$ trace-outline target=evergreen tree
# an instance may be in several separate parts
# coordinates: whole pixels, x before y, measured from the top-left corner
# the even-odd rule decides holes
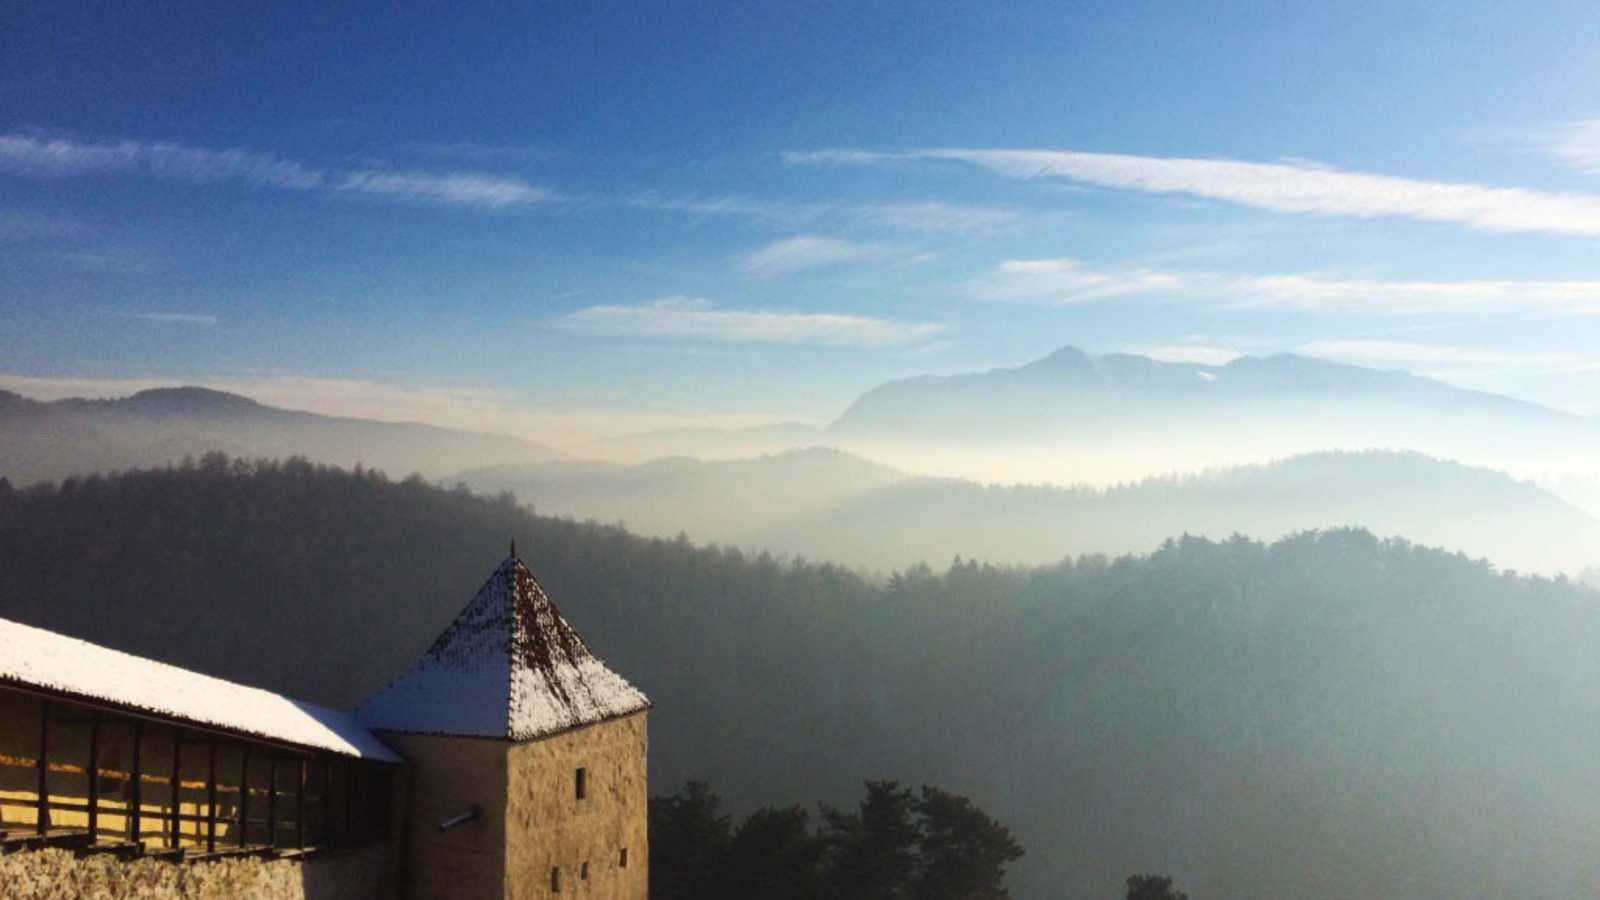
[[[821,866],[823,851],[822,840],[810,831],[808,814],[800,806],[781,808],[762,808],[753,812],[740,824],[728,846],[716,896],[725,900],[760,898],[767,900],[811,900],[819,895],[822,882]]]
[[[659,900],[699,900],[713,896],[722,878],[732,838],[730,817],[719,813],[721,798],[704,782],[690,781],[679,794],[650,798],[648,809],[648,832],[650,855],[649,878],[650,896]]]
[[[830,853],[830,896],[842,900],[893,900],[909,896],[913,885],[922,833],[915,815],[916,806],[913,792],[899,787],[897,781],[869,781],[865,782],[866,795],[857,812],[848,813],[825,806],[823,810],[823,836]]]
[[[1148,875],[1135,875],[1127,877],[1127,891],[1124,900],[1188,900],[1188,894],[1174,889],[1172,879],[1166,876]]]
[[[1024,851],[1006,826],[994,820],[967,798],[925,784],[915,805],[922,821],[921,863],[916,892],[918,900],[998,900],[1009,896],[1003,886],[1006,865],[1022,856]]]

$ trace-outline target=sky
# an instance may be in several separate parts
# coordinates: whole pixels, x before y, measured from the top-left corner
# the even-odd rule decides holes
[[[196,4],[9,4],[0,10],[0,384],[33,396],[116,395],[158,384],[204,383],[291,407],[517,432],[552,444],[668,426],[827,421],[886,378],[1016,365],[1066,345],[1205,363],[1285,351],[1413,372],[1600,415],[1600,12],[1594,3],[938,3],[335,4],[220,10]]]

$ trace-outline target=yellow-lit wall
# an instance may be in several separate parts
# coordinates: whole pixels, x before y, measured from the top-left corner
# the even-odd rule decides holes
[[[553,897],[551,870],[560,868],[560,896],[614,900],[645,900],[648,889],[647,801],[647,712],[642,712],[573,730],[544,739],[514,744],[508,748],[507,833],[507,899]],[[586,769],[586,798],[576,797],[576,769]],[[621,865],[621,850],[628,853],[627,867]]]
[[[647,713],[642,712],[538,740],[517,743],[501,740],[383,733],[382,737],[410,762],[408,829],[403,863],[403,895],[414,900],[490,900],[563,897],[645,900],[648,884],[647,805]],[[476,822],[441,832],[437,824],[476,804],[481,812]],[[586,768],[586,798],[576,797],[576,770]],[[560,894],[552,890],[552,870],[560,869]],[[627,866],[620,860],[626,848]]]
[[[0,689],[0,830],[25,830],[37,826],[37,764],[41,700],[29,694]],[[96,835],[103,841],[128,839],[134,731],[131,720],[104,717],[98,729],[99,815]],[[47,789],[51,803],[86,804],[89,792],[89,709],[55,700],[49,730]],[[171,777],[174,728],[158,723],[144,723],[139,766],[142,771],[140,842],[152,849],[170,846]],[[236,744],[219,744],[217,751],[217,848],[228,849],[239,843],[236,829],[244,749]],[[201,816],[208,815],[208,749],[202,744],[185,744],[180,752],[179,814]],[[290,846],[296,838],[292,827],[299,768],[286,760],[279,765],[279,845]],[[255,751],[250,761],[250,819],[263,820],[268,809],[269,764],[263,752]],[[50,812],[51,828],[87,828],[88,811],[53,808]],[[184,821],[180,823],[179,845],[192,849],[206,846],[206,822]],[[322,823],[321,780],[316,779],[308,792],[307,820],[314,834]],[[251,828],[249,843],[267,843],[264,824]]]

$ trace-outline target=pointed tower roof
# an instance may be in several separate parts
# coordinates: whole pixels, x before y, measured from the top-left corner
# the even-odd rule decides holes
[[[371,729],[416,733],[505,738],[525,740],[635,712],[651,705],[645,695],[594,657],[525,564],[512,552],[450,625],[408,672],[359,706],[355,714]]]

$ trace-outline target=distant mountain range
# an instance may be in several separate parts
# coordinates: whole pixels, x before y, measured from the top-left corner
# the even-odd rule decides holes
[[[1165,362],[1124,354],[1094,356],[1069,347],[1021,367],[889,382],[864,394],[825,430],[792,423],[749,429],[679,429],[582,444],[571,457],[522,439],[404,423],[334,417],[274,408],[237,395],[198,388],[157,389],[120,399],[41,402],[0,390],[0,475],[19,485],[96,471],[160,465],[218,450],[239,457],[305,456],[315,461],[459,479],[480,492],[512,491],[542,512],[625,524],[640,533],[694,538],[887,570],[962,556],[1006,563],[1040,563],[1081,552],[1143,552],[1171,534],[1277,536],[1301,529],[1354,525],[1462,551],[1518,570],[1575,572],[1600,561],[1600,526],[1592,515],[1490,468],[1549,473],[1542,483],[1587,506],[1600,455],[1595,420],[1415,376],[1283,355],[1213,366]],[[1407,452],[1326,452],[1374,448]]]
[[[1155,477],[1115,487],[988,486],[971,481],[914,477],[836,450],[814,448],[737,461],[664,460],[636,466],[596,463],[551,463],[481,469],[456,476],[478,492],[510,491],[542,513],[623,523],[638,533],[670,537],[684,531],[692,538],[890,571],[924,561],[941,565],[958,556],[1000,563],[1037,564],[1083,553],[1147,552],[1165,538],[1186,533],[1222,539],[1236,533],[1267,540],[1301,530],[1357,526],[1487,558],[1498,565],[1537,572],[1577,571],[1600,562],[1600,520],[1537,487],[1495,471],[1408,453],[1375,451],[1318,453],[1188,476]]]
[[[1168,362],[1131,354],[1094,355],[1069,346],[1025,365],[947,376],[927,375],[894,380],[867,390],[823,429],[794,424],[745,429],[710,429],[652,432],[589,444],[575,454],[634,463],[672,454],[722,460],[818,445],[832,446],[909,471],[1005,483],[1116,483],[1162,473],[1241,465],[1323,450],[1408,449],[1495,468],[1552,476],[1600,476],[1600,421],[1492,393],[1468,390],[1407,372],[1360,367],[1291,354],[1240,358],[1225,365]]]
[[[271,407],[235,394],[194,387],[151,389],[124,398],[103,400],[73,398],[43,403],[0,389],[0,476],[21,484],[99,471],[166,464],[215,450],[243,457],[282,457],[302,455],[318,461],[346,466],[360,463],[401,478],[413,471],[435,477],[466,466],[553,458],[559,455],[547,447],[512,437],[455,430],[426,425],[328,416]]]
[[[1221,366],[1168,362],[1131,354],[1092,355],[1070,346],[1023,366],[955,376],[924,376],[888,382],[863,394],[829,428],[830,433],[982,441],[1086,436],[1116,430],[1165,428],[1177,422],[1211,421],[1220,415],[1232,420],[1271,419],[1294,413],[1392,414],[1407,411],[1437,416],[1492,415],[1529,424],[1572,425],[1582,420],[1548,408],[1494,394],[1465,390],[1402,371],[1376,370],[1290,354],[1240,358]]]

